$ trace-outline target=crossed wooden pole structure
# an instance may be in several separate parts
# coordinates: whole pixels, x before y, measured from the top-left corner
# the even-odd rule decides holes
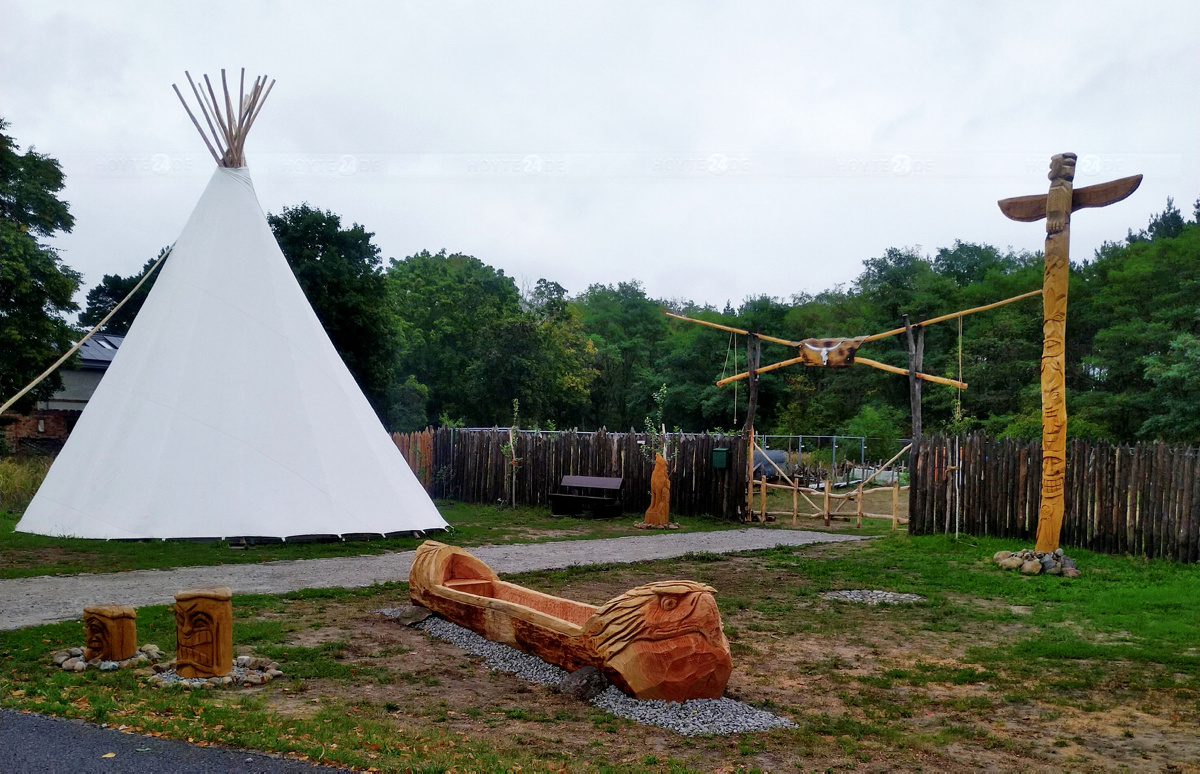
[[[990,304],[943,315],[880,333],[852,338],[789,340],[668,312],[666,316],[747,337],[747,371],[717,381],[718,386],[745,379],[749,381],[749,399],[745,431],[749,439],[747,515],[753,514],[754,482],[753,478],[755,442],[754,431],[758,375],[793,365],[832,368],[861,364],[909,377],[913,399],[914,443],[920,433],[920,380],[966,389],[966,382],[919,372],[923,339],[913,343],[913,331],[922,332],[925,326],[989,310],[1037,295],[1043,296],[1043,348],[1040,365],[1042,408],[1042,477],[1036,550],[1050,552],[1058,547],[1063,516],[1066,458],[1065,334],[1069,264],[1070,213],[1080,209],[1106,206],[1124,200],[1140,186],[1141,174],[1077,189],[1073,188],[1076,153],[1064,153],[1051,157],[1048,193],[1010,198],[997,203],[1008,218],[1029,223],[1046,218],[1045,262],[1042,288]],[[905,369],[856,355],[859,347],[869,342],[903,334],[909,337],[910,368]],[[760,340],[798,349],[798,356],[764,366],[759,365]]]
[[[746,509],[747,519],[753,515],[754,481],[754,450],[762,450],[755,437],[754,424],[757,399],[757,375],[790,366],[801,364],[809,367],[838,368],[861,364],[889,372],[908,376],[914,393],[914,436],[919,436],[919,380],[965,389],[968,385],[960,380],[919,372],[920,356],[913,353],[912,334],[914,330],[919,332],[926,326],[988,310],[1038,295],[1043,291],[1039,289],[990,304],[947,314],[872,335],[846,338],[790,340],[664,311],[668,317],[744,336],[747,340],[747,371],[716,381],[718,387],[741,380],[749,380],[747,417],[744,430],[749,442],[747,466],[748,477]],[[859,356],[858,348],[869,342],[898,335],[907,332],[910,340],[910,367],[906,369]],[[761,340],[799,350],[798,356],[763,366],[759,366]],[[828,523],[830,493],[826,491],[824,512]],[[764,452],[764,458],[787,479],[785,475]],[[861,526],[862,503],[860,487],[858,509]],[[765,519],[765,485],[763,491],[764,504],[762,510]],[[888,464],[899,458],[899,453]],[[913,448],[911,443],[904,451]],[[795,482],[790,482],[795,490]]]

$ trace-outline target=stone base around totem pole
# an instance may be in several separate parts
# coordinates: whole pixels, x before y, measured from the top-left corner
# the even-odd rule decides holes
[[[262,685],[274,679],[284,676],[279,664],[269,659],[247,655],[241,655],[236,658],[229,673],[218,677],[196,678],[181,677],[175,670],[175,660],[155,665],[153,669],[155,673],[147,677],[146,684],[152,687],[160,687],[178,685],[185,690],[198,689],[208,690],[223,687],[246,688]]]
[[[1027,549],[1014,552],[1000,551],[993,555],[993,563],[1005,570],[1017,570],[1026,575],[1058,575],[1069,578],[1077,577],[1081,574],[1074,561],[1059,548],[1052,552],[1043,552]]]
[[[102,671],[113,671],[121,669],[133,669],[150,666],[162,660],[164,655],[157,645],[145,644],[138,648],[133,657],[119,661],[104,661],[98,658],[88,660],[84,659],[84,649],[80,646],[57,651],[52,654],[52,663],[63,670],[71,672],[83,672],[90,668],[96,668]]]
[[[635,522],[633,525],[635,529],[679,529],[680,527],[679,522],[668,522],[664,524],[650,524],[652,523],[642,522]]]

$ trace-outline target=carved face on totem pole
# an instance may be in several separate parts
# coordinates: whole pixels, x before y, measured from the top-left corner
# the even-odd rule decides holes
[[[1056,234],[1063,231],[1067,225],[1072,207],[1072,185],[1077,154],[1065,153],[1052,157],[1048,177],[1051,182],[1046,204],[1047,234]]]
[[[213,587],[181,591],[175,595],[175,617],[177,637],[176,672],[183,677],[211,677],[226,675],[232,669],[232,621],[231,590],[226,587]]]
[[[84,658],[89,661],[96,658],[106,661],[119,661],[134,657],[136,650],[136,612],[132,607],[116,605],[85,606],[83,619],[85,634]]]
[[[605,674],[616,684],[639,698],[678,701],[693,698],[717,698],[721,696],[732,668],[729,644],[723,632],[720,615],[714,597],[715,590],[706,585],[690,581],[668,581],[643,585],[614,598],[597,610],[585,625],[585,634],[593,637],[597,651],[603,659]]]
[[[1053,156],[1050,163],[1050,170],[1048,174],[1048,179],[1052,182],[1073,182],[1074,173],[1077,159],[1077,154],[1073,153],[1064,153]]]
[[[1043,497],[1054,497],[1063,494],[1065,473],[1065,455],[1058,451],[1064,447],[1066,428],[1064,389],[1060,376],[1059,383],[1048,392],[1043,414]]]

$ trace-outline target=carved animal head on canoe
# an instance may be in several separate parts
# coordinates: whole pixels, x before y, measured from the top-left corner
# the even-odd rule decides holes
[[[696,633],[716,646],[724,641],[719,613],[714,598],[715,588],[694,581],[679,580],[652,583],[637,587],[605,603],[587,622],[584,633],[593,637],[598,652],[605,658],[610,658],[637,640],[661,641]]]
[[[711,587],[691,581],[669,581],[649,584],[635,588],[601,606],[583,628],[603,662],[604,673],[622,690],[639,698],[678,701],[696,698],[717,698],[721,696],[731,671],[731,656]]]

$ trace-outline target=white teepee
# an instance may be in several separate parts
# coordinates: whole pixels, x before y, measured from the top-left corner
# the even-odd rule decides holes
[[[262,90],[259,82],[240,102],[238,115],[217,116],[217,168],[113,362],[16,530],[48,535],[94,538],[284,537],[317,534],[386,533],[447,527],[381,424],[327,336],[290,269],[266,221],[240,152]]]

